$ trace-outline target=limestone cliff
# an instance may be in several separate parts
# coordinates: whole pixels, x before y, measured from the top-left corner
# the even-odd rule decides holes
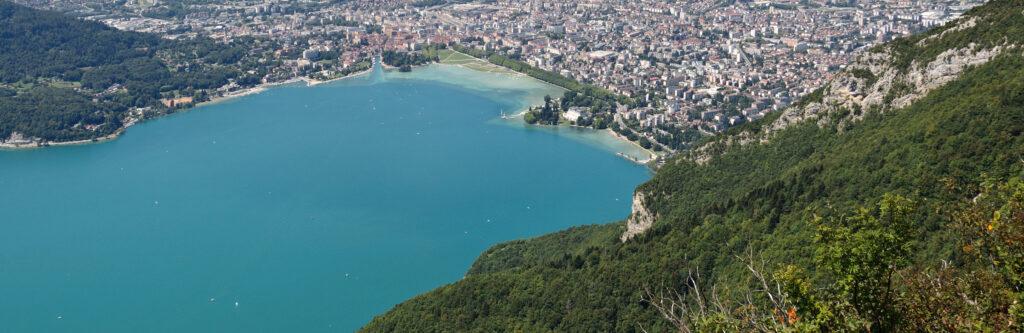
[[[982,65],[1002,54],[1013,52],[1020,56],[1022,43],[1020,36],[985,39],[976,36],[984,35],[986,31],[1021,13],[1013,13],[1005,15],[969,13],[950,25],[916,36],[867,50],[837,74],[825,85],[779,113],[774,119],[757,129],[734,133],[694,149],[689,158],[700,163],[705,162],[729,146],[769,141],[775,133],[790,126],[811,121],[822,127],[833,126],[841,133],[850,124],[860,120],[872,112],[882,113],[903,108],[924,97],[930,92],[958,78],[966,69]]]
[[[655,220],[655,216],[649,210],[646,205],[646,197],[644,192],[638,191],[633,195],[632,206],[632,211],[626,223],[627,230],[621,235],[620,240],[624,242],[644,232],[652,227]]]

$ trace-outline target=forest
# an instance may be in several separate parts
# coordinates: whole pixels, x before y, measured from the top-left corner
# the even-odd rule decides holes
[[[463,279],[402,303],[362,328],[367,332],[416,330],[481,332],[500,331],[555,332],[733,332],[893,332],[914,331],[1004,332],[1024,330],[1024,146],[1024,57],[1011,51],[965,71],[960,77],[904,108],[885,112],[871,111],[858,123],[799,123],[773,134],[769,141],[726,146],[711,159],[699,163],[691,156],[677,156],[659,169],[651,180],[637,188],[656,221],[652,229],[628,241],[620,241],[625,223],[584,226],[536,238],[499,244],[481,254]],[[996,0],[972,10],[967,16],[1013,18],[992,26],[979,19],[977,30],[1011,32],[1024,27],[1024,2]],[[768,117],[711,139],[710,143],[730,141],[745,131],[757,131],[776,118]],[[945,45],[968,45],[972,40],[932,39]],[[928,42],[899,47],[929,48]]]
[[[92,139],[110,134],[120,129],[127,113],[134,108],[144,108],[152,115],[168,112],[159,99],[166,97],[187,96],[202,98],[210,91],[233,82],[242,86],[259,84],[260,72],[266,72],[249,55],[256,50],[251,39],[239,39],[231,44],[222,44],[206,38],[166,40],[152,34],[122,31],[94,22],[71,18],[58,13],[33,9],[5,1],[0,1],[0,52],[0,88],[12,93],[0,94],[0,141],[15,133],[48,141],[62,141]],[[248,70],[256,71],[256,75],[242,74]]]

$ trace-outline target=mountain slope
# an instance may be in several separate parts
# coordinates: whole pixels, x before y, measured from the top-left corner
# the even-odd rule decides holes
[[[951,226],[951,208],[977,196],[977,185],[988,179],[1021,177],[1024,165],[1024,56],[1020,47],[1024,22],[1024,1],[1001,1],[982,5],[948,26],[877,48],[839,75],[830,85],[779,114],[730,132],[685,157],[668,162],[652,179],[637,189],[640,206],[626,223],[576,228],[539,238],[498,245],[482,254],[464,279],[404,302],[366,325],[364,331],[610,331],[625,332],[677,330],[648,302],[641,301],[645,288],[686,289],[688,272],[699,271],[702,286],[713,286],[725,301],[740,299],[751,287],[749,268],[736,257],[753,250],[777,268],[787,264],[808,271],[816,286],[831,284],[833,277],[815,263],[820,227],[815,221],[837,218],[881,200],[889,192],[914,201],[912,263],[932,267],[944,259],[961,266],[965,261],[958,252],[964,236]],[[625,243],[620,239],[630,223],[633,236]],[[898,82],[922,82],[927,84],[903,85]]]
[[[116,133],[132,122],[151,116],[165,113],[178,105],[165,106],[167,100],[178,98],[186,105],[204,100],[217,89],[232,82],[242,85],[258,84],[265,66],[257,64],[252,55],[262,51],[251,41],[222,44],[203,38],[167,40],[152,34],[122,31],[94,22],[77,19],[54,12],[38,10],[0,0],[0,66],[0,143],[36,145],[54,142],[95,139]]]

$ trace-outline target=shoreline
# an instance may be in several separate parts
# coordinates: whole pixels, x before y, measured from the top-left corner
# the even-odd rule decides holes
[[[524,126],[528,127],[549,128],[556,129],[560,127],[582,130],[587,130],[601,132],[601,135],[606,135],[618,141],[627,143],[645,153],[648,157],[642,159],[632,156],[621,151],[614,151],[615,155],[639,165],[645,166],[653,170],[650,162],[654,161],[662,155],[641,146],[636,142],[632,141],[609,128],[603,129],[597,129],[589,127],[563,123],[555,125],[539,124],[526,124],[522,117],[528,110],[528,108],[518,113],[510,114],[500,118],[503,120],[523,122]]]
[[[589,127],[566,124],[551,125],[525,124],[527,126],[534,126],[544,128],[554,128],[563,127],[577,129],[597,131],[618,141],[627,143],[645,153],[649,157],[642,159],[635,157],[621,151],[614,151],[614,154],[633,163],[651,168],[652,167],[648,164],[661,156],[649,149],[645,148],[612,130],[607,128],[605,129],[596,129]],[[520,118],[522,113],[510,117],[506,119]]]
[[[305,82],[307,87],[310,87],[367,74],[372,71],[372,68],[327,80],[318,80],[307,77],[297,77],[282,81],[269,83],[264,83],[251,87],[230,92],[193,105],[189,107],[177,110],[146,119],[132,119],[110,134],[90,139],[66,141],[44,141],[40,142],[34,141],[22,143],[12,143],[0,141],[0,150],[24,150],[63,146],[70,146],[103,143],[117,139],[129,128],[144,121],[182,112],[186,112],[198,107],[220,103],[237,98],[260,93],[275,87],[301,82]]]
[[[303,76],[277,82],[264,83],[248,88],[237,90],[185,108],[147,119],[133,119],[111,134],[91,139],[67,141],[57,141],[14,143],[0,142],[0,150],[23,150],[62,146],[69,146],[102,143],[117,139],[130,127],[146,120],[158,118],[174,113],[185,112],[198,107],[216,104],[237,98],[260,93],[275,87],[301,82],[305,82],[307,88],[367,74],[373,72],[373,67],[361,71],[352,73],[341,77],[324,80],[319,80]],[[525,124],[529,126],[566,126],[572,128],[587,129],[605,132],[613,138],[627,143],[643,151],[648,157],[644,159],[639,159],[619,151],[614,151],[615,155],[630,161],[634,163],[650,167],[648,164],[658,158],[660,155],[640,145],[609,129],[601,130],[568,124],[546,125]],[[413,66],[413,70],[434,65],[451,66],[473,71],[505,76],[512,78],[527,78],[548,85],[552,84],[515,71],[502,72],[484,71],[460,64],[446,64],[439,62],[433,62],[428,64]],[[516,119],[523,122],[522,117],[530,109],[529,105],[519,112],[502,117],[507,120]],[[383,70],[394,70],[395,67],[381,63]],[[475,57],[475,60],[486,61]]]
[[[6,142],[0,143],[0,150],[23,150],[61,146],[67,146],[82,145],[96,143],[101,143],[115,139],[118,137],[130,126],[127,125],[120,128],[113,133],[92,139],[54,142],[40,142],[18,143],[8,143]]]
[[[632,141],[616,132],[610,129],[601,130],[587,127],[568,124],[548,125],[526,124],[528,126],[567,126],[573,128],[588,129],[600,131],[607,131],[613,138],[627,143],[639,149],[649,156],[645,159],[638,159],[621,152],[615,152],[616,155],[638,164],[650,167],[649,163],[662,156],[661,155],[649,149],[643,147],[636,142]],[[499,75],[503,75],[514,78],[526,78],[567,91],[567,89],[542,80],[537,79],[524,73],[518,72],[462,52],[454,50],[449,51],[469,57],[493,66],[499,67],[505,70],[499,72],[495,71],[487,71],[473,68],[464,64],[447,64],[439,61],[433,63],[439,65],[452,66],[479,72],[484,72]],[[528,106],[519,112],[503,117],[507,119],[516,118],[520,118],[533,106]]]
[[[550,85],[565,89],[563,88],[545,81],[534,78],[524,73],[518,72],[508,68],[495,64],[494,64],[487,60],[475,57],[471,55],[451,49],[449,51],[466,56],[491,66],[495,66],[503,70],[499,71],[488,71],[479,69],[475,69],[465,64],[444,63],[440,61],[433,62],[435,64],[459,67],[464,69],[501,75],[506,75],[512,77],[523,77],[528,78]]]
[[[649,157],[641,160],[633,158],[629,156],[625,156],[621,153],[616,153],[625,158],[635,162],[642,165],[649,166],[648,164],[656,159],[661,156],[655,152],[649,149],[642,147],[639,143],[632,141],[611,129],[607,128],[602,131],[607,131],[610,135],[619,140],[627,142],[635,147],[640,149],[644,152],[649,155]]]
[[[524,126],[531,127],[552,128],[565,127],[575,129],[598,131],[618,141],[624,142],[638,149],[646,154],[647,158],[640,159],[629,155],[621,151],[614,151],[614,154],[625,159],[637,164],[651,168],[650,162],[654,161],[663,155],[650,149],[642,147],[639,143],[632,141],[609,128],[601,129],[565,123],[561,123],[556,125],[536,124],[529,124],[524,122],[523,117],[529,110],[531,106],[528,106],[518,112],[504,115],[499,118],[508,121],[515,121],[522,122]]]

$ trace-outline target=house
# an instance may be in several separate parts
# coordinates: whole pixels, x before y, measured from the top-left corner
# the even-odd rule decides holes
[[[562,117],[574,123],[575,123],[582,119],[589,119],[589,110],[584,107],[570,107],[567,111],[563,113]]]
[[[720,113],[717,111],[703,111],[705,112],[701,112],[701,119],[705,121],[710,121],[715,119],[715,117]]]
[[[732,126],[738,125],[744,123],[745,121],[746,120],[742,117],[738,116],[731,116],[733,117],[729,117],[729,125]]]

